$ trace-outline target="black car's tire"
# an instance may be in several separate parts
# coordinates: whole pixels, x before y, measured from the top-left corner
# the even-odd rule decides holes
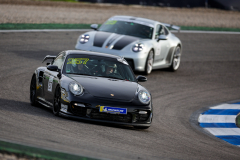
[[[36,87],[36,78],[35,73],[32,77],[30,85],[30,102],[32,106],[37,106],[37,102]]]
[[[171,65],[169,68],[170,70],[174,72],[175,71],[177,71],[180,65],[181,55],[181,50],[180,46],[177,46],[174,52],[172,60]]]
[[[148,129],[150,127],[148,126],[134,126],[134,128],[139,129]]]
[[[61,87],[57,86],[55,91],[54,98],[53,109],[53,113],[55,116],[59,116],[59,114],[61,106],[61,101],[60,103],[61,97],[61,93],[60,88]]]
[[[145,75],[149,75],[152,71],[154,58],[154,54],[153,50],[150,50],[150,51],[146,60],[145,69],[144,73]]]

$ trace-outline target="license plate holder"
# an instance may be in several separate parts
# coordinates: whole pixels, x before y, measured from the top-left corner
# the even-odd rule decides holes
[[[114,107],[104,106],[100,106],[99,108],[99,112],[107,113],[114,114],[127,114],[127,108],[122,108]]]

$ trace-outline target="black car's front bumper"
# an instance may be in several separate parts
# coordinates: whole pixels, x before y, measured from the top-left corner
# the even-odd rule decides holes
[[[98,119],[94,119],[86,117],[82,117],[71,114],[63,113],[65,112],[61,112],[58,114],[64,117],[78,119],[92,121],[98,122],[109,123],[117,124],[122,125],[138,126],[145,127],[149,127],[151,126],[152,116],[152,112],[151,115],[149,117],[148,121],[144,123],[127,123],[114,121],[110,121]]]
[[[84,97],[79,97],[71,95],[71,96],[67,97],[71,99],[71,101],[67,102],[62,99],[61,103],[68,106],[68,110],[64,112],[60,112],[60,115],[67,117],[75,118],[85,120],[95,121],[99,122],[110,123],[125,125],[137,126],[148,127],[151,125],[153,114],[152,109],[152,105],[151,101],[148,105],[141,105],[137,103],[131,102],[115,102],[115,101],[99,99],[90,95],[84,95]],[[127,114],[118,114],[104,113],[99,111],[99,106],[106,106],[122,108],[127,108]],[[140,111],[143,111],[147,114],[141,114]],[[75,103],[80,104],[82,104],[82,106],[75,105]]]

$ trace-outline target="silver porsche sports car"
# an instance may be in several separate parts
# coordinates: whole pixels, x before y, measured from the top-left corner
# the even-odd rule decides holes
[[[109,19],[103,24],[98,28],[98,24],[92,24],[91,27],[95,31],[90,31],[79,36],[75,48],[81,50],[107,53],[124,57],[132,68],[133,70],[138,71],[145,72],[145,74],[150,74],[153,69],[168,68],[173,71],[175,71],[179,68],[182,49],[182,43],[175,35],[170,32],[168,28],[179,30],[180,27],[163,23],[158,22],[153,20],[143,18],[128,16],[114,16]]]

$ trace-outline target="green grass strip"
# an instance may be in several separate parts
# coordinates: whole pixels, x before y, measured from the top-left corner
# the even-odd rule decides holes
[[[90,24],[36,24],[14,23],[2,23],[4,24],[0,24],[0,30],[16,30],[33,29],[88,29],[90,28]]]
[[[36,24],[18,23],[4,23],[0,24],[0,30],[16,30],[33,29],[90,29],[90,24],[55,24],[57,23],[49,24]],[[236,32],[240,32],[240,28],[229,28],[211,27],[205,27],[187,26],[181,26],[181,30],[188,30],[205,31],[227,31]]]
[[[10,142],[0,141],[0,152],[3,153],[11,153],[15,154],[19,157],[25,157],[42,159],[51,160],[64,160],[68,159],[75,160],[94,160],[96,159],[81,156],[73,155],[70,154],[53,151],[42,149],[34,147],[31,147],[23,145],[11,143]]]

